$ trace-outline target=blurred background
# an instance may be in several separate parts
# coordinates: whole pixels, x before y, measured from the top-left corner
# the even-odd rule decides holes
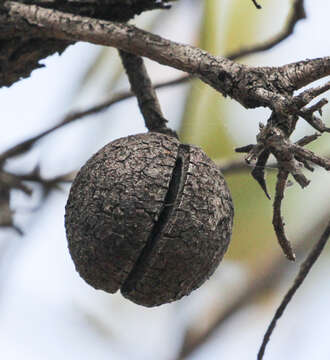
[[[217,271],[202,287],[189,296],[177,302],[149,309],[131,303],[119,294],[112,295],[92,289],[76,273],[67,248],[64,226],[64,209],[70,184],[62,183],[50,191],[36,182],[27,183],[34,193],[28,196],[17,190],[12,190],[11,201],[15,224],[25,234],[21,236],[13,229],[0,229],[0,350],[3,360],[69,359],[127,360],[224,359],[255,359],[265,331],[280,301],[293,280],[305,255],[318,238],[330,216],[330,175],[320,168],[308,175],[312,183],[303,191],[295,182],[287,191],[283,206],[287,233],[299,255],[296,263],[290,265],[282,254],[272,229],[272,205],[247,171],[226,174],[226,179],[232,193],[235,207],[234,232],[229,250]],[[81,43],[69,47],[61,56],[54,55],[42,61],[47,66],[33,72],[30,77],[0,91],[1,115],[0,153],[13,146],[59,123],[69,112],[87,109],[129,88],[116,50]],[[181,0],[173,4],[172,10],[149,12],[135,18],[133,24],[176,41],[197,45],[217,55],[226,55],[269,39],[281,31],[290,15],[292,0],[260,1],[263,10],[256,10],[251,1],[231,0]],[[212,159],[221,163],[243,158],[234,153],[234,148],[255,142],[259,122],[265,122],[270,113],[267,109],[247,110],[234,101],[222,96],[198,80],[191,80],[182,84],[158,90],[161,105],[170,127],[178,131],[182,141],[202,147]],[[52,179],[80,168],[85,161],[102,146],[116,138],[146,131],[136,100],[132,98],[109,107],[102,111],[62,127],[37,141],[29,151],[7,162],[6,170],[19,174],[31,173],[38,165],[42,179]],[[265,359],[330,359],[328,328],[330,293],[327,271],[330,265],[330,254],[327,248],[279,322],[266,351]],[[269,51],[242,58],[237,61],[252,65],[279,65],[299,60],[330,55],[329,24],[330,2],[306,0],[307,19],[298,23],[292,36]],[[178,78],[182,73],[146,60],[152,80],[156,83]],[[325,135],[310,147],[319,154],[330,156],[329,137]],[[294,135],[296,139],[315,131],[301,120]],[[267,176],[270,193],[274,194],[275,174],[269,169]],[[329,125],[330,106],[324,110],[323,119]]]

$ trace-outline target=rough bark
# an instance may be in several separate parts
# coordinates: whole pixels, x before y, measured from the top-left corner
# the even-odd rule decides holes
[[[5,6],[5,0],[0,0],[0,86],[9,86],[18,80],[29,76],[32,70],[43,66],[39,64],[40,60],[56,52],[60,53],[64,51],[66,47],[74,42],[66,39],[57,39],[45,36],[42,31],[32,27],[25,21],[16,17],[11,16]],[[18,0],[19,3],[40,5],[44,8],[53,9],[57,9],[67,13],[82,15],[100,19],[116,21],[126,21],[138,14],[144,11],[159,8],[166,8],[166,2],[153,0],[69,0],[65,1],[61,0]]]
[[[229,95],[247,108],[262,106],[268,107],[272,110],[285,116],[299,112],[300,108],[292,95],[294,91],[311,82],[330,74],[330,57],[301,61],[279,67],[250,67],[236,63],[224,57],[214,56],[207,52],[189,45],[180,44],[142,30],[127,24],[89,18],[46,9],[35,6],[28,6],[13,2],[5,2],[11,18],[19,21],[23,19],[34,29],[38,29],[45,36],[71,41],[86,41],[97,44],[115,47],[137,55],[147,57],[164,65],[170,66],[197,76],[202,80],[220,92],[225,96]]]

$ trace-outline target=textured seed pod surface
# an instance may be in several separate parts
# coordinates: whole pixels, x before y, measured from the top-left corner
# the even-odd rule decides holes
[[[65,222],[70,254],[80,275],[93,287],[113,293],[120,289],[124,296],[136,303],[147,306],[156,306],[179,299],[201,285],[215,270],[227,249],[232,231],[233,209],[231,197],[221,173],[201,149],[193,146],[180,144],[176,138],[156,133],[149,133],[122,138],[109,143],[91,158],[81,169],[72,186],[66,208]]]

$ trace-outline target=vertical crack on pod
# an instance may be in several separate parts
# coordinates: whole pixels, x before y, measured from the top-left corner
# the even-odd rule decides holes
[[[147,259],[153,251],[154,248],[158,245],[158,241],[161,237],[164,230],[170,219],[174,209],[180,200],[187,173],[187,169],[189,164],[189,146],[181,144],[179,147],[175,164],[167,192],[164,200],[164,204],[158,218],[153,227],[146,244],[136,262],[121,288],[122,293],[127,293],[134,289],[135,285],[144,274],[144,267]]]

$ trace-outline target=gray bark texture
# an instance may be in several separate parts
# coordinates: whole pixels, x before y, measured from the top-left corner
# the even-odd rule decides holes
[[[0,0],[0,86],[9,86],[20,79],[29,76],[32,70],[43,66],[39,64],[40,60],[56,52],[62,53],[68,45],[72,44],[73,41],[62,39],[58,39],[46,36],[42,31],[32,27],[24,20],[11,16],[5,6],[6,1]],[[130,19],[144,11],[160,8],[167,8],[166,3],[154,0],[45,0],[19,0],[18,3],[29,5],[37,5],[47,9],[57,9],[66,13],[86,16],[99,19],[124,22]]]
[[[57,39],[54,41],[64,41],[62,49],[69,43],[77,41],[85,41],[100,45],[111,46],[139,56],[147,57],[164,65],[173,67],[198,77],[224,95],[231,97],[247,108],[253,108],[261,106],[267,107],[284,117],[298,114],[309,121],[310,115],[302,108],[317,95],[306,94],[306,102],[293,96],[295,91],[312,82],[330,74],[330,57],[300,61],[279,67],[251,67],[236,63],[226,57],[214,56],[207,52],[189,45],[180,44],[139,29],[131,25],[67,13],[34,5],[28,5],[17,2],[6,1],[3,6],[4,16],[7,20],[7,28],[16,25],[16,34],[34,34],[33,41],[39,41],[43,39],[48,43],[49,39]],[[18,70],[12,75],[9,65],[4,61],[2,67],[4,71],[0,80],[0,85],[8,85],[16,80],[20,74]],[[36,55],[22,73],[27,74],[37,61]],[[327,90],[323,85],[318,95]],[[322,127],[318,131],[326,131]],[[22,63],[27,63],[23,58]]]

